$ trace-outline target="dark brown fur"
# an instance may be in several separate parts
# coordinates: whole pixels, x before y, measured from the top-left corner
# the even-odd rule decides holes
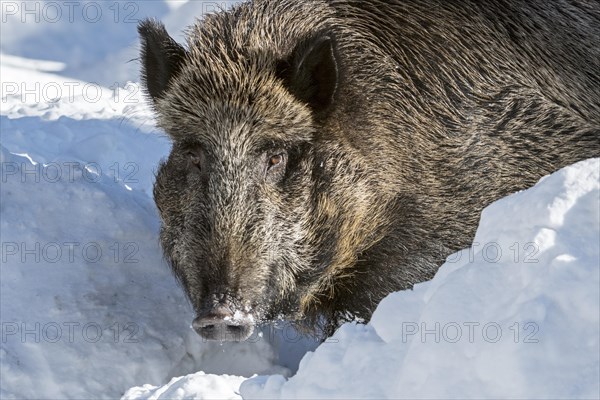
[[[199,316],[219,303],[252,315],[259,321],[282,317],[315,325],[321,319],[335,326],[341,320],[358,317],[368,320],[377,303],[387,294],[431,278],[446,256],[471,244],[482,208],[498,198],[533,185],[541,177],[578,160],[600,156],[600,2],[566,0],[410,1],[283,1],[254,1],[205,18],[189,29],[186,50],[171,40],[160,24],[148,20],[141,24],[143,76],[161,126],[173,140],[173,151],[156,176],[155,197],[163,223],[160,242]],[[284,165],[271,170],[266,167],[272,155],[284,154]]]

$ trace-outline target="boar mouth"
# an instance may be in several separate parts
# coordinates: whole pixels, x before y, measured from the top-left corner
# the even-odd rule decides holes
[[[248,339],[254,330],[255,322],[253,315],[236,309],[228,301],[222,301],[198,314],[192,323],[193,329],[204,339],[224,342],[229,341],[239,342]]]

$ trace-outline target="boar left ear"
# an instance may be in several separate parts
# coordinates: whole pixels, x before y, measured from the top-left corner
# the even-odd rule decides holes
[[[185,49],[169,36],[163,24],[151,19],[146,19],[138,24],[138,31],[141,41],[142,81],[148,93],[154,101],[161,97],[167,88],[170,81],[179,71],[186,55]]]
[[[300,43],[294,50],[289,58],[278,63],[276,73],[285,83],[290,92],[302,101],[308,103],[317,117],[324,117],[333,104],[337,90],[339,78],[338,56],[334,37],[328,33],[324,33],[311,38]]]

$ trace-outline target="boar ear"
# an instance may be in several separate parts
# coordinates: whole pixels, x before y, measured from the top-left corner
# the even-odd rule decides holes
[[[142,82],[151,98],[155,101],[162,96],[170,81],[179,71],[183,62],[186,52],[184,48],[173,40],[168,34],[163,24],[150,19],[145,19],[138,26],[138,32],[140,36],[141,44],[141,55],[142,69],[141,76]]]
[[[339,75],[338,60],[335,40],[331,34],[321,34],[299,44],[288,59],[278,62],[276,74],[283,79],[290,92],[302,101],[308,103],[317,117],[323,117],[333,104],[338,85]]]

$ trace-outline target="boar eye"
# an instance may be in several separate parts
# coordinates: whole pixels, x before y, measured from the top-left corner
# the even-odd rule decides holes
[[[269,162],[269,168],[274,167],[282,163],[283,161],[283,156],[282,154],[278,154],[270,157]]]
[[[286,154],[284,153],[280,153],[278,154],[274,154],[269,156],[267,160],[267,172],[271,170],[275,170],[280,168],[284,166],[286,161]]]
[[[202,160],[202,156],[200,152],[201,151],[195,151],[191,150],[187,152],[187,156],[192,165],[200,169],[201,168]]]

